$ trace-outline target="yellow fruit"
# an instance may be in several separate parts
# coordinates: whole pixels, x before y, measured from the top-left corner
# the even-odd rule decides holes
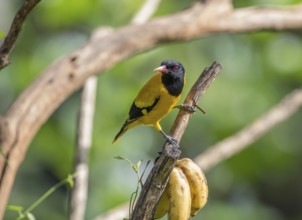
[[[190,159],[188,158],[183,158],[185,159],[178,160],[176,164],[176,167],[180,168],[185,175],[190,187],[191,197],[192,198],[191,205],[191,216],[195,216],[198,212],[198,211],[204,207],[207,202],[208,196],[208,187],[206,178],[201,168]]]
[[[183,172],[179,168],[175,167],[172,171],[170,177],[167,187],[167,192],[168,198],[170,202],[170,208],[169,212],[168,217],[169,220],[188,220],[190,216],[191,204],[191,195],[189,185],[187,180]]]
[[[168,212],[170,207],[170,203],[167,195],[167,186],[163,193],[161,197],[157,207],[154,215],[154,219],[157,219],[162,217]]]

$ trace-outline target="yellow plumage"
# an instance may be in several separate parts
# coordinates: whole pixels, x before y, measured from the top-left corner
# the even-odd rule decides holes
[[[139,125],[153,126],[156,130],[161,132],[166,138],[170,138],[163,132],[159,123],[161,119],[167,115],[172,109],[180,99],[182,89],[185,83],[185,76],[184,69],[180,63],[176,61],[168,61],[163,61],[160,68],[155,69],[160,72],[153,76],[144,86],[140,91],[134,101],[129,112],[129,116],[122,127],[120,131],[116,136],[113,142],[116,142],[127,130]]]

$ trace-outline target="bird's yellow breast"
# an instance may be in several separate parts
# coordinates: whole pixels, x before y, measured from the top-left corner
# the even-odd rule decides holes
[[[150,79],[140,91],[135,100],[135,105],[140,108],[145,108],[152,105],[157,98],[159,100],[154,107],[150,112],[143,111],[144,116],[143,116],[137,120],[138,124],[150,125],[154,125],[160,121],[164,117],[169,113],[179,100],[181,96],[174,96],[170,95],[165,87],[162,83],[161,78],[162,74],[160,72]]]

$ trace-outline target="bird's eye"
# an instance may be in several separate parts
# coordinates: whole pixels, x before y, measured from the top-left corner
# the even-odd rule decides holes
[[[178,67],[176,66],[174,66],[173,69],[174,72],[178,71]]]

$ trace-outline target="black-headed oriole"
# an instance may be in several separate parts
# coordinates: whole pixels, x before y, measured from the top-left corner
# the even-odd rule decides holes
[[[181,63],[177,61],[173,60],[166,60],[161,63],[160,67],[153,70],[158,73],[152,77],[144,86],[140,91],[134,101],[130,109],[128,118],[125,122],[120,130],[115,137],[113,142],[116,142],[127,130],[139,125],[153,126],[157,131],[161,132],[168,141],[173,144],[177,144],[177,142],[169,136],[163,132],[161,127],[159,123],[161,119],[169,113],[179,100],[185,83],[185,70]]]

